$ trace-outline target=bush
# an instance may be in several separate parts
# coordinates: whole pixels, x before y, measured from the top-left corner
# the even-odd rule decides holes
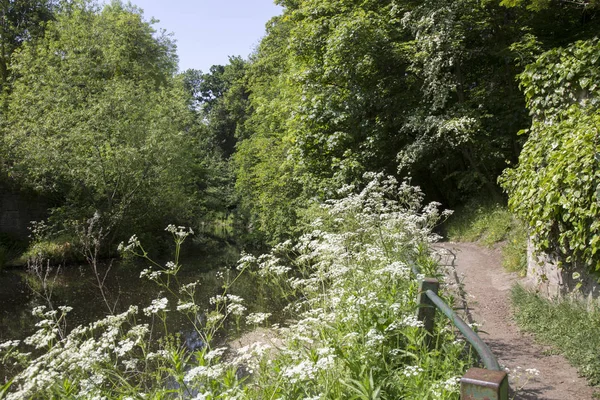
[[[203,202],[197,188],[205,186],[209,160],[203,156],[197,130],[194,126],[194,115],[188,104],[189,97],[180,79],[173,76],[176,69],[175,47],[168,37],[158,33],[143,18],[139,9],[116,1],[101,7],[92,1],[84,0],[58,5],[55,17],[46,27],[45,36],[35,41],[25,41],[20,51],[13,56],[11,67],[15,78],[7,104],[2,135],[11,176],[20,186],[27,187],[55,200],[51,219],[59,226],[89,218],[97,211],[105,218],[105,228],[110,229],[117,238],[129,237],[135,231],[157,233],[169,221],[191,221]]]

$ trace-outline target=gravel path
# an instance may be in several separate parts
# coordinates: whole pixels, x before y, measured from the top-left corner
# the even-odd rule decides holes
[[[450,266],[450,271],[464,284],[464,302],[467,306],[467,316],[480,324],[480,335],[497,357],[501,365],[510,369],[510,384],[512,389],[518,389],[514,395],[516,399],[579,400],[594,399],[594,388],[587,385],[585,379],[579,377],[576,370],[561,355],[549,355],[549,349],[535,343],[530,335],[521,333],[511,318],[510,301],[510,288],[520,279],[514,274],[505,272],[501,265],[501,256],[499,250],[483,248],[473,243],[442,243],[436,246],[444,263]],[[539,370],[539,375],[528,380],[525,370],[532,368]]]

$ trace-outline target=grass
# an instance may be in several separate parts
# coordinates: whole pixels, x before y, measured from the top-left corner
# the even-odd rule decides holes
[[[512,289],[512,299],[516,321],[523,330],[534,333],[540,342],[550,345],[567,358],[571,364],[578,368],[580,374],[588,379],[589,383],[593,385],[600,385],[600,305],[589,305],[569,298],[552,301],[530,292],[517,285]]]
[[[48,260],[53,264],[60,264],[64,262],[71,262],[82,259],[76,250],[75,239],[70,236],[62,236],[55,238],[49,238],[32,242],[26,249],[25,251],[22,251],[15,261],[19,265],[26,265],[30,261],[35,259]]]
[[[477,242],[490,247],[502,242],[503,265],[507,270],[516,272],[524,277],[527,267],[527,232],[525,227],[503,204],[475,199],[456,210],[455,214],[447,221],[445,229],[448,240],[460,242]]]

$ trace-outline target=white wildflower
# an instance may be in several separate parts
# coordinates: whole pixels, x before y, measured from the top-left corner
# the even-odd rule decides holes
[[[272,314],[270,313],[250,313],[246,318],[246,323],[249,325],[258,325],[262,323],[268,319]]]
[[[193,293],[198,285],[200,285],[200,283],[199,281],[195,281],[181,286],[179,290],[179,291],[181,294],[188,293],[188,294]]]
[[[209,361],[222,356],[227,349],[226,347],[220,347],[222,348],[217,348],[212,350],[205,354],[204,359]]]
[[[402,372],[406,377],[412,377],[417,376],[421,373],[424,372],[423,368],[422,368],[418,366],[406,366]]]
[[[127,370],[135,370],[137,366],[138,362],[138,360],[134,358],[133,358],[129,360],[123,360],[122,363],[126,369]]]
[[[212,305],[218,304],[222,303],[226,301],[226,298],[222,295],[218,295],[214,296],[209,299],[209,303]]]
[[[114,351],[117,356],[121,357],[123,356],[132,350],[135,345],[135,342],[128,338],[119,342],[118,346]]]
[[[443,389],[449,392],[453,392],[458,390],[460,382],[460,378],[458,377],[451,377],[442,383],[442,385]]]
[[[166,298],[162,298],[160,299],[156,299],[152,301],[151,305],[143,309],[144,314],[148,316],[155,314],[160,311],[168,311],[167,309],[168,299]]]
[[[227,313],[233,314],[235,316],[241,316],[247,308],[244,306],[240,304],[236,303],[232,303],[227,305]]]
[[[366,343],[365,343],[367,347],[375,347],[381,345],[385,339],[385,336],[381,334],[381,333],[374,329],[371,329],[366,335]]]
[[[199,308],[196,304],[192,302],[182,303],[180,299],[178,306],[177,304],[177,310],[180,311],[184,311],[182,312],[189,311],[196,312],[200,309]]]
[[[18,346],[20,343],[20,341],[18,340],[8,340],[8,341],[1,343],[0,344],[0,350],[1,350]]]
[[[314,363],[308,360],[304,360],[296,365],[284,367],[282,371],[282,375],[289,380],[290,383],[294,384],[298,382],[304,381],[313,380],[317,371]]]

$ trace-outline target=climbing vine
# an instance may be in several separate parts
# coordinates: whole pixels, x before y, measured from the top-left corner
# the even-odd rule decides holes
[[[555,49],[543,54],[521,74],[520,79],[534,120],[517,167],[506,170],[500,180],[509,195],[509,206],[528,223],[533,243],[538,250],[552,253],[568,264],[580,263],[593,271],[600,271],[600,159],[600,113],[598,109],[599,98],[596,83],[600,74],[599,64],[600,42],[595,39],[588,41],[580,41],[567,48]]]

